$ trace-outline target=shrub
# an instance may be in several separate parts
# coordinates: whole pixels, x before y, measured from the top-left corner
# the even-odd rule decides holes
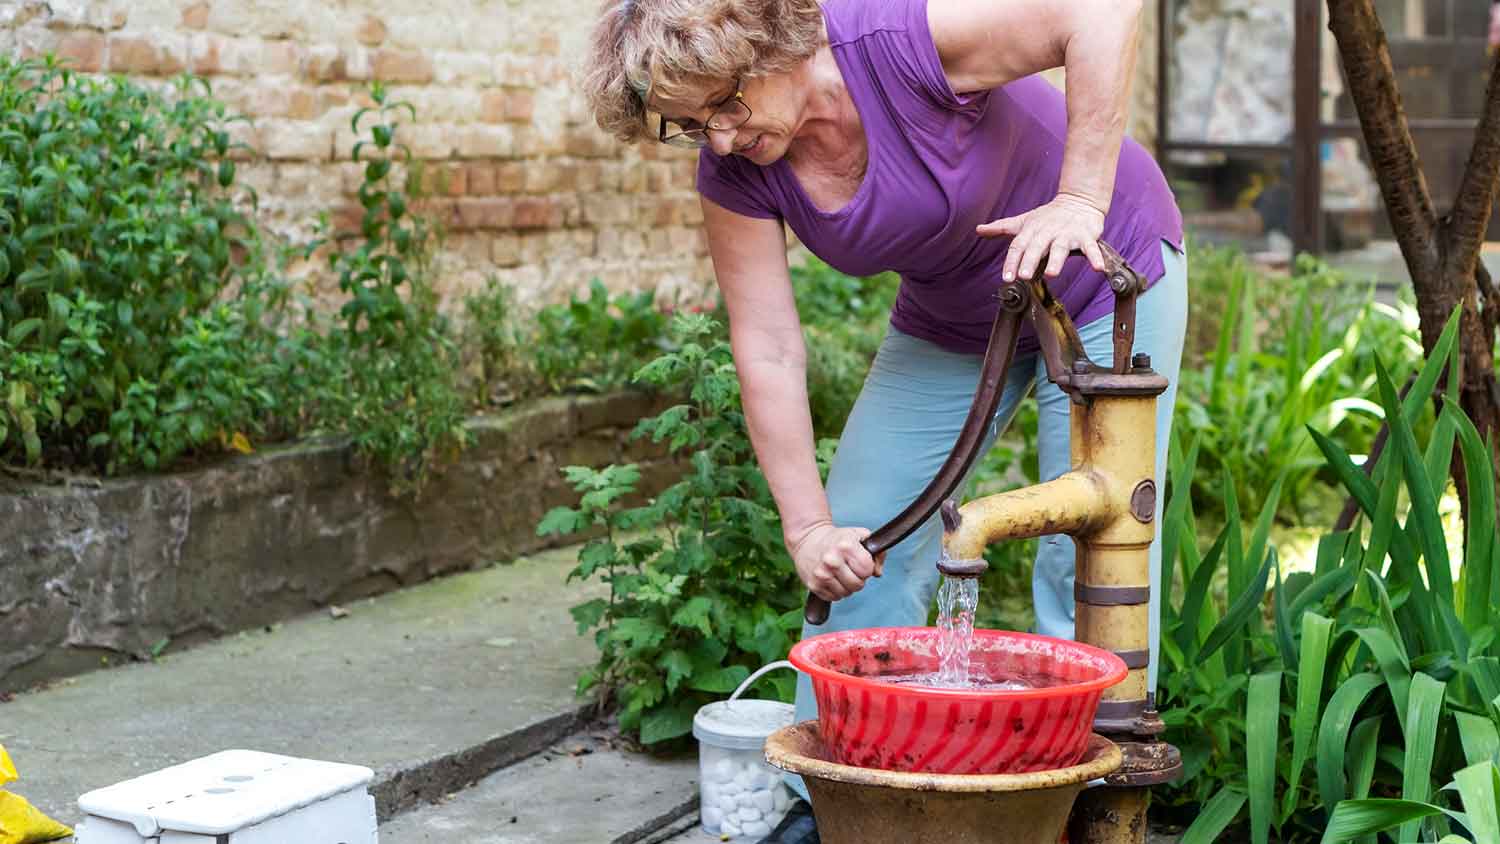
[[[801,628],[803,592],[782,543],[780,525],[766,481],[753,461],[733,362],[719,325],[706,314],[679,314],[672,320],[674,348],[642,368],[640,379],[665,391],[685,393],[689,399],[639,423],[634,435],[666,443],[686,467],[682,477],[647,505],[624,508],[621,501],[634,490],[639,474],[636,466],[568,467],[564,473],[582,497],[577,508],[557,507],[542,520],[537,533],[567,535],[599,530],[604,534],[587,542],[569,579],[599,577],[610,585],[610,597],[586,602],[571,609],[581,634],[594,629],[601,660],[579,680],[580,693],[591,689],[620,703],[620,725],[651,745],[687,735],[697,708],[730,692],[758,666],[784,657]],[[757,683],[775,697],[790,701],[794,686],[792,676],[772,672]]]
[[[244,433],[262,430],[271,407],[270,384],[274,374],[261,353],[268,341],[260,328],[265,272],[258,233],[235,199],[235,168],[226,127],[233,119],[198,80],[183,79],[171,99],[122,80],[77,76],[50,59],[44,62],[0,56],[0,397],[0,462],[93,467],[109,472],[164,466],[180,456],[244,441]]]
[[[402,111],[416,118],[410,103],[390,101],[382,84],[371,86],[372,107],[361,109],[350,120],[357,135],[365,118],[373,118],[352,151],[354,161],[364,161],[364,178],[357,193],[363,212],[358,232],[333,231],[324,217],[320,238],[307,245],[307,254],[328,246],[327,263],[345,299],[332,326],[311,308],[305,313],[306,326],[295,335],[316,352],[288,361],[298,368],[287,381],[297,388],[281,395],[285,406],[298,406],[314,429],[348,434],[360,452],[390,470],[396,490],[420,489],[441,457],[454,454],[468,442],[466,423],[468,407],[461,380],[461,361],[453,329],[439,311],[429,275],[437,232],[427,218],[409,212],[420,198],[421,172],[411,167],[402,180],[395,165],[410,162],[410,153],[397,141]],[[309,391],[302,388],[331,375],[332,379]]]

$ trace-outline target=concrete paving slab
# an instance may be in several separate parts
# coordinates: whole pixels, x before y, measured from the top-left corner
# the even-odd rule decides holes
[[[443,802],[399,815],[380,827],[380,841],[405,844],[650,844],[683,829],[698,810],[696,755],[663,759],[624,750],[596,737],[567,739],[548,751],[500,771]]]
[[[678,823],[684,827],[681,831],[662,840],[661,844],[718,844],[723,840],[718,836],[707,833],[698,822],[698,816],[696,811]],[[1181,835],[1166,833],[1152,828],[1147,834],[1147,844],[1178,844]],[[757,844],[753,841],[741,838],[737,844]]]
[[[603,584],[563,584],[577,551],[568,547],[479,571],[437,580],[346,606],[348,615],[336,619],[327,611],[166,656],[158,661],[94,672],[0,704],[0,740],[10,752],[23,778],[11,788],[63,822],[77,822],[76,798],[87,791],[221,750],[240,748],[365,765],[376,771],[375,792],[381,818],[446,794],[549,746],[578,728],[583,703],[573,694],[578,673],[597,657],[591,638],[578,636],[567,608],[603,592]]]

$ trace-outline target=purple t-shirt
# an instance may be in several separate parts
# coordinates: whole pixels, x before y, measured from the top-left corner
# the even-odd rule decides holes
[[[1057,194],[1067,125],[1064,95],[1041,77],[1023,78],[991,91],[957,95],[949,85],[929,29],[925,0],[825,0],[823,7],[831,49],[862,122],[868,145],[868,167],[856,195],[844,208],[821,212],[808,198],[785,159],[763,168],[735,155],[720,157],[704,149],[698,167],[698,191],[715,203],[746,216],[783,220],[812,252],[842,273],[863,276],[895,270],[902,280],[891,318],[893,327],[956,352],[983,353],[998,306],[996,297],[1009,238],[984,239],[975,234],[976,225],[1029,211],[1052,200]],[[1161,240],[1182,248],[1181,214],[1158,166],[1140,145],[1127,138],[1121,151],[1111,207],[1102,237],[1151,282],[1163,275]],[[1049,286],[1080,326],[1112,311],[1113,296],[1103,275],[1094,271],[1083,257],[1072,257]],[[1035,336],[1026,324],[1018,351],[1035,351]]]

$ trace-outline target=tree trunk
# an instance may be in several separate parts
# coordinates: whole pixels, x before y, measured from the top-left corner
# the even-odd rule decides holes
[[[1461,362],[1461,403],[1482,437],[1500,439],[1500,391],[1494,372],[1495,328],[1500,312],[1500,300],[1478,255],[1500,185],[1500,58],[1492,66],[1483,113],[1452,213],[1441,219],[1434,209],[1397,87],[1385,34],[1371,0],[1328,0],[1329,26],[1336,39],[1349,90],[1359,118],[1369,157],[1395,234],[1414,285],[1424,348],[1430,352],[1456,305],[1463,305],[1459,343]],[[1464,488],[1461,459],[1452,465],[1462,492]],[[1500,479],[1499,463],[1493,468]]]

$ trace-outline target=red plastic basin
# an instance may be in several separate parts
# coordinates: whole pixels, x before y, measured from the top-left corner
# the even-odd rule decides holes
[[[974,630],[970,676],[1047,675],[1061,682],[1044,688],[1013,690],[946,689],[884,683],[873,678],[882,675],[937,671],[939,664],[937,627],[863,629],[824,634],[805,639],[792,648],[789,661],[811,678],[819,710],[819,728],[827,751],[841,764],[900,771],[963,774],[1018,773],[1072,767],[1084,754],[1102,691],[1124,679],[1128,670],[1119,656],[1095,647],[1056,638],[994,630]]]

